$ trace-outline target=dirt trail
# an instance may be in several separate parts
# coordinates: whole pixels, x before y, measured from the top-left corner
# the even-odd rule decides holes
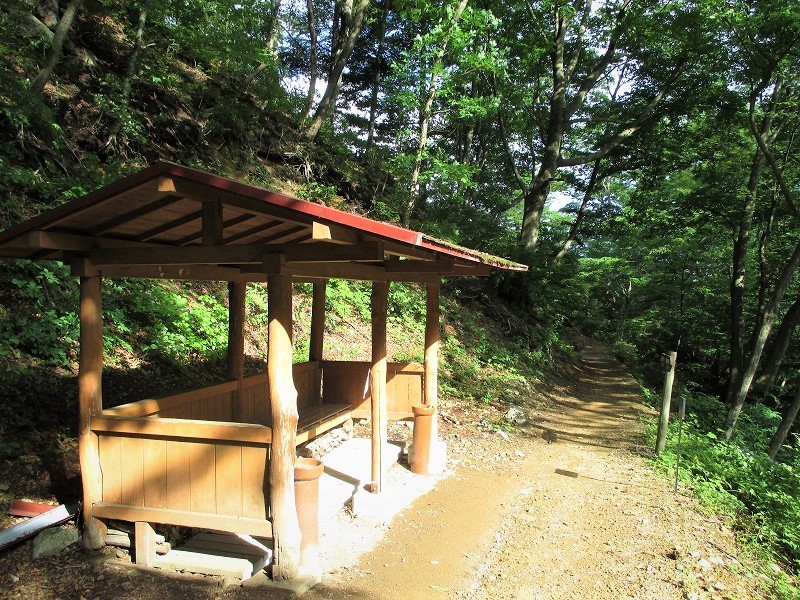
[[[568,388],[553,388],[547,406],[532,416],[532,425],[507,441],[497,435],[479,450],[473,441],[463,455],[454,441],[454,473],[397,517],[381,542],[351,569],[326,578],[325,584],[309,595],[314,598],[544,598],[753,598],[751,581],[732,572],[738,570],[737,551],[732,535],[720,521],[701,515],[694,500],[672,493],[670,482],[656,476],[639,454],[643,425],[638,417],[646,412],[638,385],[600,345],[592,344],[583,349],[581,363],[570,373]]]

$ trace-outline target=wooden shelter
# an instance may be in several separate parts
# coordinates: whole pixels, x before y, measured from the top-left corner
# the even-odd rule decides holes
[[[491,269],[526,270],[525,266],[450,244],[419,233],[175,164],[162,162],[0,233],[0,257],[65,261],[80,281],[79,449],[83,483],[84,543],[92,549],[104,545],[102,518],[135,522],[143,540],[152,531],[148,523],[163,523],[274,537],[273,577],[290,579],[298,570],[300,533],[294,499],[293,472],[296,446],[356,415],[372,417],[372,492],[380,492],[384,470],[380,456],[389,420],[411,418],[413,404],[436,405],[440,283],[442,276],[486,276]],[[102,399],[102,279],[110,277],[216,280],[229,282],[228,380],[222,384],[104,409]],[[322,360],[326,280],[330,277],[372,281],[372,360],[367,363]],[[386,352],[386,310],[389,285],[392,281],[425,283],[428,294],[424,365],[388,363]],[[246,282],[268,282],[268,372],[243,378]],[[292,365],[292,282],[314,282],[309,362]]]

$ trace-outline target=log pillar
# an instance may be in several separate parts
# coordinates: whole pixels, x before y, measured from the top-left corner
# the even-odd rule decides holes
[[[418,474],[428,474],[432,472],[431,466],[435,461],[431,455],[438,446],[437,402],[438,396],[438,358],[440,314],[439,306],[440,298],[440,281],[426,285],[426,318],[424,364],[424,386],[423,405],[412,407],[414,414],[414,424],[413,439],[410,460],[411,471]]]
[[[244,332],[245,316],[246,282],[228,282],[229,304],[229,318],[227,360],[227,379],[238,381],[238,389],[232,394],[231,403],[231,417],[233,422],[241,422],[242,416],[242,408],[241,403],[243,384],[244,358]]]
[[[372,493],[379,493],[381,489],[384,471],[383,449],[388,437],[387,390],[387,353],[386,334],[387,309],[389,286],[388,282],[374,281],[371,298],[372,346],[372,363],[370,373],[371,407],[372,441],[372,482],[370,487]]]
[[[104,526],[93,516],[93,505],[102,500],[102,476],[99,459],[99,443],[98,436],[90,430],[90,419],[102,411],[102,373],[103,351],[102,308],[102,280],[100,275],[80,278],[80,338],[78,383],[79,393],[79,413],[78,442],[83,492],[83,503],[82,518],[84,547],[88,549],[98,549],[105,545]]]
[[[325,310],[326,291],[327,281],[323,280],[318,282],[313,283],[313,294],[311,320],[309,361],[321,361],[323,357],[325,321],[326,317]]]
[[[292,367],[292,281],[289,275],[269,275],[268,280],[268,361],[267,365],[272,421],[272,439],[269,461],[270,502],[274,539],[274,561],[272,573],[274,579],[291,579],[298,574],[300,555],[301,535],[295,503],[294,480],[295,440],[298,419],[297,402],[297,392],[293,382]]]
[[[424,364],[424,404],[431,406],[436,406],[438,397],[438,355],[440,335],[440,281],[435,283],[428,283],[426,287],[426,318]]]

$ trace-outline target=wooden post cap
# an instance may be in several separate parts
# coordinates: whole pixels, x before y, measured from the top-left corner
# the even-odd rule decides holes
[[[294,476],[294,481],[309,481],[317,479],[323,474],[324,468],[323,462],[314,458],[309,458],[299,457],[295,459]]]

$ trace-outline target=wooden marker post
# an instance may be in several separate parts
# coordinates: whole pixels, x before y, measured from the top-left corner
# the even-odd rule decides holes
[[[83,534],[83,545],[88,549],[98,549],[105,545],[104,527],[93,515],[93,505],[102,501],[102,475],[99,459],[99,443],[98,436],[90,430],[90,419],[102,411],[102,380],[103,346],[102,311],[102,281],[100,275],[80,278],[80,340],[78,386],[79,390],[79,415],[78,440],[83,492],[83,508],[82,512]]]
[[[238,389],[232,394],[231,411],[232,422],[241,422],[242,416],[242,401],[244,354],[244,334],[245,314],[246,282],[228,282],[229,298],[229,321],[227,359],[227,375],[229,379],[238,381]]]
[[[272,421],[272,437],[269,474],[271,511],[274,539],[275,560],[272,573],[274,579],[291,579],[298,573],[300,557],[301,535],[295,503],[294,482],[295,440],[298,419],[297,394],[292,375],[292,281],[289,275],[271,275],[268,279],[268,374]]]
[[[663,452],[665,448],[666,439],[670,412],[671,400],[677,357],[677,351],[671,351],[662,355],[661,360],[662,369],[666,372],[664,389],[663,392],[661,410],[659,419],[656,446],[655,450],[657,454]]]
[[[381,491],[383,475],[383,460],[382,451],[388,435],[387,394],[387,367],[386,332],[387,310],[389,282],[374,281],[371,298],[372,344],[372,362],[370,374],[371,406],[372,438],[372,467],[371,471],[372,481],[370,489],[373,494]]]

